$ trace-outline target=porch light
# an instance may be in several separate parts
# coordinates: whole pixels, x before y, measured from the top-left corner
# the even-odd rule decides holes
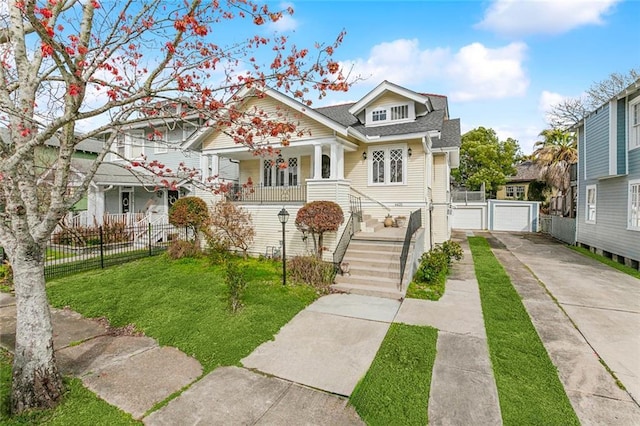
[[[365,160],[367,159],[367,152],[365,151],[363,151],[362,155],[362,159]]]
[[[410,158],[412,155],[412,148],[408,148],[407,153]]]
[[[282,226],[282,264],[283,266],[282,283],[284,287],[286,284],[286,261],[285,238],[285,225],[289,218],[289,214],[287,210],[283,207],[278,214],[278,218]]]

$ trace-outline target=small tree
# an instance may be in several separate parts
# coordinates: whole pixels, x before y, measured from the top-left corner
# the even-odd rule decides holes
[[[179,199],[173,204],[169,210],[169,222],[176,227],[185,227],[194,233],[194,244],[198,247],[199,237],[199,233],[209,218],[209,211],[206,202],[200,198],[191,196],[192,197],[184,197]]]
[[[323,236],[325,232],[336,232],[344,220],[344,215],[342,210],[337,203],[330,201],[314,201],[304,205],[297,213],[295,224],[304,234],[310,233],[314,243],[314,250],[317,256],[321,257],[323,249]]]
[[[221,201],[215,204],[211,212],[211,217],[210,221],[211,229],[211,235],[215,241],[221,242],[225,245],[238,248],[242,251],[245,258],[247,257],[247,252],[253,241],[255,235],[255,231],[252,224],[252,218],[250,213],[244,209],[228,201]]]

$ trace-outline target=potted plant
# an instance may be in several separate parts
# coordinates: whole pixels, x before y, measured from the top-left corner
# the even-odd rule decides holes
[[[394,225],[394,221],[393,217],[389,214],[387,214],[386,218],[385,216],[384,223],[383,221],[385,227],[391,227]]]
[[[398,227],[404,227],[406,224],[406,216],[397,216],[395,219],[396,223]]]

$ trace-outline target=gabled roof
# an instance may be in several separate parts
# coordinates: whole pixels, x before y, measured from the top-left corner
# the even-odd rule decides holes
[[[429,97],[420,94],[410,90],[389,82],[385,80],[361,99],[357,102],[353,104],[349,110],[349,113],[356,116],[366,108],[366,106],[382,95],[386,92],[391,92],[395,93],[419,103],[426,105],[428,112],[432,110],[430,103]]]

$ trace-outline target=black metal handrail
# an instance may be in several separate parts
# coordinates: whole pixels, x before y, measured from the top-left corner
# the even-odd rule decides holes
[[[359,197],[354,196],[350,194],[349,199],[351,211],[358,219],[358,220],[362,222],[362,207],[361,198]]]
[[[263,204],[277,204],[289,202],[306,202],[306,185],[284,186],[243,185],[235,184],[228,189],[226,196],[228,201]]]
[[[333,254],[334,276],[340,269],[340,264],[341,264],[347,249],[352,238],[356,231],[356,227],[355,214],[352,212],[349,217],[347,224],[344,229],[342,235],[337,244]]]
[[[400,274],[399,289],[402,290],[402,284],[405,271],[406,267],[406,263],[413,234],[422,226],[422,213],[421,208],[411,213],[409,220],[401,254],[400,259]]]

